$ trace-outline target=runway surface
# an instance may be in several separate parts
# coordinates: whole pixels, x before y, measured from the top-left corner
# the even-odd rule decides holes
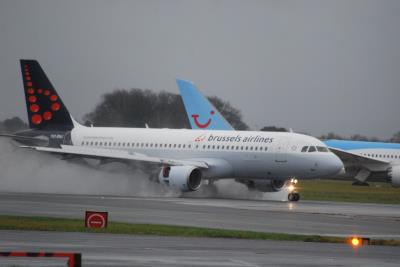
[[[344,244],[334,244],[291,242],[221,239],[138,236],[85,233],[26,232],[14,231],[0,231],[0,250],[48,251],[65,251],[82,253],[83,266],[233,266],[247,266],[251,267],[262,266],[377,266],[385,267],[390,266],[397,266],[400,261],[399,248],[395,247],[366,246],[355,250]],[[43,259],[34,259],[0,258],[0,266],[10,265],[49,266],[65,266],[65,260]]]
[[[6,193],[0,193],[0,214],[45,216],[69,218],[83,218],[86,210],[108,211],[110,220],[114,221],[136,223],[151,223],[245,230],[302,234],[333,235],[339,236],[360,235],[373,238],[400,239],[400,205],[392,205],[344,203],[303,201],[296,203],[290,203],[266,201],[219,199],[189,198],[148,198],[126,197],[109,197],[74,195]]]

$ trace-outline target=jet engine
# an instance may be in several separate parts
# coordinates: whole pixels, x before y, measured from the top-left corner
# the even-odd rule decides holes
[[[393,187],[400,187],[400,166],[394,166],[390,168],[388,172],[388,176],[390,177],[391,181]]]
[[[180,189],[180,190],[184,192],[191,191],[195,191],[199,189],[202,183],[202,174],[201,170],[195,167],[191,166],[164,166],[161,170],[159,177],[160,182],[172,187],[176,187]]]

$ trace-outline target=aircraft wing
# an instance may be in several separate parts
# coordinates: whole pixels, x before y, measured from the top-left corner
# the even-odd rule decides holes
[[[382,160],[380,160],[365,156],[354,153],[336,148],[332,147],[328,148],[341,159],[345,166],[345,167],[350,166],[358,166],[363,167],[372,171],[386,170],[386,169],[390,163],[390,162]]]
[[[177,159],[167,158],[154,157],[143,154],[136,153],[132,153],[127,151],[111,149],[93,148],[65,145],[61,145],[61,148],[40,147],[20,146],[23,148],[30,148],[39,151],[64,154],[77,155],[89,157],[93,157],[111,159],[116,159],[131,160],[162,164],[174,166],[180,166],[184,165],[193,166],[201,168],[209,168],[208,164],[202,161],[188,160],[181,160]]]
[[[49,141],[46,138],[36,137],[25,136],[12,134],[0,134],[0,137],[12,138],[15,139],[28,140],[39,141],[37,140],[42,141]]]

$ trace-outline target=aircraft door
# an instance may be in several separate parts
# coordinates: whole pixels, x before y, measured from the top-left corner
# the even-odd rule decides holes
[[[279,138],[279,140],[275,147],[275,162],[282,163],[286,163],[287,161],[287,150],[288,144],[287,140],[283,138]]]

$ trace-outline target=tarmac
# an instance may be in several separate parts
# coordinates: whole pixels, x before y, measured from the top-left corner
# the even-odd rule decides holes
[[[123,235],[91,233],[72,233],[25,231],[8,231],[0,230],[0,250],[47,251],[64,251],[82,253],[82,266],[164,266],[168,267],[177,266],[246,266],[250,267],[265,266],[330,266],[334,267],[347,266],[372,266],[376,267],[397,266],[400,261],[400,249],[396,247],[366,246],[355,249],[346,244],[311,243],[297,242],[245,240],[212,238],[191,238]],[[0,266],[65,266],[66,259],[42,258],[0,258]]]
[[[300,234],[345,236],[356,235],[373,238],[394,239],[400,239],[400,207],[396,205],[302,201],[296,203],[250,200],[191,198],[167,198],[123,197],[49,194],[15,193],[0,193],[0,214],[76,218],[84,219],[85,210],[105,211],[109,212],[109,219],[113,221],[133,223],[147,223],[231,229]]]

